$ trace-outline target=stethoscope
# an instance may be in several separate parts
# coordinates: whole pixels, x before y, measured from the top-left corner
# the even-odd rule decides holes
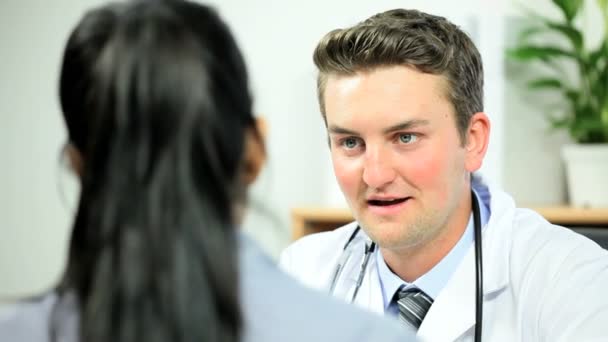
[[[481,342],[483,314],[483,268],[480,209],[475,193],[471,190],[472,207],[474,222],[475,261],[476,275],[476,311],[475,342]],[[342,253],[334,270],[332,280],[330,284],[329,293],[333,294],[337,283],[340,277],[345,265],[352,253],[350,246],[353,241],[357,236],[360,230],[360,226],[357,226],[344,245]],[[356,298],[363,281],[369,260],[377,248],[376,242],[371,241],[365,244],[365,253],[357,279],[354,291],[350,301],[354,302]]]

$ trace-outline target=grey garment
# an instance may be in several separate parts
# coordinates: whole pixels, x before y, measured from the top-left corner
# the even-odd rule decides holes
[[[366,312],[330,297],[306,288],[278,269],[272,260],[264,254],[254,242],[243,236],[240,240],[240,292],[244,321],[243,342],[276,342],[371,341],[387,341],[402,342],[415,340],[415,333],[399,325],[397,321]],[[58,297],[54,292],[45,296],[21,302],[0,310],[0,342],[77,342],[78,312],[75,297],[69,294]]]
[[[36,342],[41,341],[45,342],[49,341],[49,320],[50,314],[56,301],[56,296],[52,294],[46,296],[25,300],[14,305],[6,306],[0,310],[0,341],[13,341]]]
[[[278,269],[276,265],[249,239],[244,237],[241,241],[241,300],[245,321],[244,342],[262,341],[267,342],[283,342],[366,341],[415,341],[415,332],[401,325],[393,318],[383,317],[348,304],[329,296],[304,287]]]
[[[71,294],[65,294],[60,301],[56,293],[51,293],[44,296],[29,299],[4,308],[0,312],[0,341],[31,342],[76,342],[77,329],[79,320],[75,297]]]

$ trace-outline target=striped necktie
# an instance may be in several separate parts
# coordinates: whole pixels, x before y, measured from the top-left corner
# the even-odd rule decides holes
[[[433,301],[430,297],[420,290],[416,288],[411,288],[406,290],[400,290],[397,294],[397,301],[399,312],[399,317],[401,321],[417,330],[421,325],[423,320],[431,306]]]

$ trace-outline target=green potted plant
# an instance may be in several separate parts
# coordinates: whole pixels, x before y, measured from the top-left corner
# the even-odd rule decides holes
[[[559,8],[562,18],[556,21],[535,13],[529,12],[530,26],[520,32],[518,44],[507,51],[507,58],[522,63],[540,63],[545,65],[547,72],[543,77],[531,81],[526,85],[530,90],[556,92],[562,95],[563,102],[559,110],[546,114],[552,128],[566,130],[574,142],[561,148],[566,167],[570,203],[575,206],[600,207],[608,207],[608,0],[597,0],[597,7],[601,14],[603,25],[597,29],[602,31],[602,38],[598,46],[588,47],[585,38],[585,33],[577,27],[576,19],[584,4],[584,0],[552,0],[553,4]],[[559,38],[549,43],[538,43],[539,39],[550,34]]]

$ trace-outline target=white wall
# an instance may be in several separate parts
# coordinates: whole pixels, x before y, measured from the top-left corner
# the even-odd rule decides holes
[[[268,118],[269,128],[268,147],[270,155],[269,166],[252,193],[253,202],[269,209],[273,216],[254,209],[244,226],[274,255],[289,241],[289,208],[305,205],[345,205],[331,171],[324,130],[316,102],[314,68],[311,59],[312,50],[320,37],[331,29],[356,23],[374,13],[396,7],[417,8],[447,17],[472,33],[483,55],[486,72],[486,109],[493,123],[491,146],[483,171],[493,183],[500,185],[508,178],[517,190],[523,188],[522,176],[513,177],[505,157],[509,152],[513,160],[526,145],[509,145],[513,135],[504,133],[506,127],[514,127],[511,113],[505,113],[505,99],[518,101],[518,97],[506,94],[510,89],[504,85],[503,58],[504,36],[509,27],[504,26],[504,15],[516,13],[514,5],[506,0],[487,1],[363,0],[345,1],[214,0],[213,3],[231,26],[244,52],[250,71],[256,111]],[[56,85],[61,52],[69,31],[86,8],[103,0],[56,0],[51,3],[40,0],[2,0],[0,4],[0,110],[0,237],[0,297],[37,292],[52,285],[62,271],[65,247],[70,228],[72,211],[60,198],[58,186],[73,194],[73,189],[62,180],[59,153],[65,134],[58,107]],[[548,0],[529,0],[543,10],[551,7]],[[68,196],[68,203],[75,198]]]
[[[68,207],[60,199],[58,193],[60,163],[59,158],[61,145],[66,139],[57,101],[57,78],[62,49],[70,29],[86,8],[101,1],[63,0],[50,2],[41,0],[2,0],[0,7],[0,145],[0,297],[34,292],[48,287],[59,275],[63,262],[65,245],[71,217]]]

